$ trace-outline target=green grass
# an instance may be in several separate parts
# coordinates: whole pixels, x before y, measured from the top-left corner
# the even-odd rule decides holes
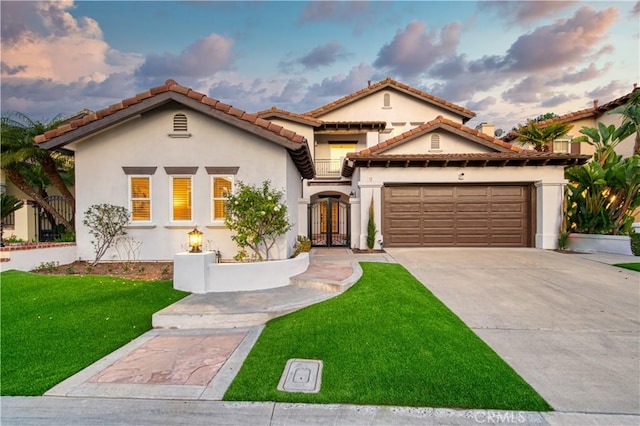
[[[477,408],[549,411],[549,405],[491,349],[405,269],[398,264],[362,263],[363,276],[355,286],[340,296],[269,322],[225,395],[225,400],[368,404],[383,405]],[[323,361],[322,385],[318,394],[286,393],[276,389],[286,363],[289,358],[318,359]]]
[[[137,281],[111,277],[91,276],[46,276],[17,271],[7,271],[0,274],[1,317],[0,394],[5,395],[40,395],[56,384],[137,337],[151,328],[151,317],[154,312],[184,297],[187,293],[175,291],[170,281]]]
[[[632,270],[640,272],[640,263],[623,263],[621,264],[616,264],[612,266],[614,266]]]

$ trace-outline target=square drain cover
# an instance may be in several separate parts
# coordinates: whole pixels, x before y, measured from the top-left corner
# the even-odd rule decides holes
[[[279,382],[277,389],[281,391],[292,392],[311,393],[315,393],[319,392],[321,383],[321,376],[323,364],[321,360],[293,359],[289,359],[286,364],[283,374]]]

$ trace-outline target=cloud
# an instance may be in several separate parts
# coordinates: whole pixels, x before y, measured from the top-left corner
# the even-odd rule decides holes
[[[307,79],[303,78],[296,79],[290,79],[279,94],[268,97],[270,101],[276,104],[291,104],[296,101],[302,98],[306,92]]]
[[[323,79],[321,83],[312,85],[309,89],[307,96],[324,97],[340,97],[352,92],[359,90],[367,86],[367,82],[371,79],[372,69],[368,64],[362,63],[357,66],[352,68],[346,76],[342,75],[338,75]]]
[[[605,99],[607,102],[616,98],[624,93],[628,93],[632,90],[632,86],[622,82],[618,80],[613,80],[608,84],[604,86],[600,86],[590,91],[586,91],[585,95],[593,99]]]
[[[582,61],[590,54],[595,46],[602,41],[608,28],[616,19],[618,14],[616,8],[610,8],[597,12],[587,6],[583,6],[569,20],[557,20],[553,24],[536,28],[533,32],[520,36],[507,52],[505,62],[509,69],[516,71],[540,71],[556,68],[565,64],[574,64]]]
[[[426,26],[424,22],[413,21],[407,25],[405,29],[398,31],[392,41],[381,48],[374,63],[376,67],[388,69],[393,73],[405,78],[410,78],[426,72],[428,68],[440,60],[454,54],[460,41],[461,24],[457,22],[448,23],[439,31],[426,32]]]
[[[493,105],[497,104],[497,99],[492,96],[488,96],[478,101],[471,101],[467,102],[466,107],[467,108],[473,111],[483,111],[489,109]]]
[[[6,64],[3,60],[0,64],[1,74],[4,75],[11,76],[19,73],[25,71],[27,67],[26,65],[22,65],[10,66]]]
[[[640,15],[640,1],[638,1],[634,6],[631,12],[632,15]]]
[[[347,2],[329,1],[314,1],[308,3],[302,11],[299,20],[299,24],[303,24],[332,21],[346,21],[353,20],[365,13],[369,6],[368,2],[360,1]]]
[[[543,107],[555,107],[569,101],[573,100],[580,99],[580,96],[574,94],[560,93],[546,99],[539,104]]]
[[[298,59],[298,62],[303,65],[307,69],[316,70],[321,66],[331,65],[340,59],[345,58],[346,54],[339,42],[335,41],[335,40],[324,45],[315,47],[307,54]]]
[[[606,73],[611,68],[612,64],[608,62],[600,71],[594,63],[590,63],[588,67],[572,73],[568,70],[563,72],[561,77],[548,81],[546,84],[550,86],[554,86],[566,84],[574,84],[594,79]]]
[[[508,23],[526,25],[531,24],[541,19],[552,15],[558,11],[572,5],[576,1],[532,1],[513,0],[509,1],[484,1],[478,2],[478,8],[482,11],[488,10],[493,11],[502,18],[506,19]]]
[[[544,82],[544,78],[540,75],[532,75],[525,78],[509,89],[502,93],[502,97],[507,101],[515,103],[538,103],[542,98],[542,94],[546,91]]]
[[[64,83],[69,83],[80,80],[87,81],[102,81],[112,73],[131,71],[142,62],[142,56],[133,53],[119,52],[109,46],[102,38],[102,31],[95,20],[84,17],[75,18],[67,11],[73,7],[73,2],[67,1],[55,2],[30,2],[26,4],[13,2],[2,2],[2,60],[4,64],[1,75],[32,79],[48,79]],[[15,23],[14,19],[21,19],[20,23]],[[119,61],[112,61],[117,56]]]
[[[229,38],[213,33],[206,37],[200,38],[177,55],[172,53],[165,53],[161,55],[155,54],[148,55],[145,61],[136,71],[136,75],[146,78],[152,77],[169,76],[174,78],[187,77],[196,78],[209,76],[223,70],[229,69],[231,64],[233,41]]]

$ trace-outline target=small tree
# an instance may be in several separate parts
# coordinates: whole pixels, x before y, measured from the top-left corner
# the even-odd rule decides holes
[[[1,214],[0,223],[0,247],[4,247],[3,233],[4,231],[4,221],[10,214],[23,207],[24,202],[12,195],[1,193],[0,196],[0,216]]]
[[[97,205],[92,205],[84,214],[83,224],[90,229],[90,234],[95,238],[92,242],[95,250],[96,256],[92,266],[95,266],[118,237],[126,235],[126,230],[129,220],[129,213],[125,207],[106,204],[99,204]]]
[[[533,146],[534,150],[541,152],[549,152],[549,144],[555,140],[564,136],[572,129],[573,125],[566,123],[552,123],[542,127],[532,120],[525,125],[518,128],[518,141],[522,144],[529,144]]]
[[[367,228],[367,246],[371,251],[375,245],[375,238],[377,233],[374,215],[374,205],[372,197],[369,209],[369,216]]]
[[[283,235],[292,228],[287,218],[287,206],[282,202],[283,192],[272,189],[270,181],[264,181],[261,187],[251,186],[238,181],[236,193],[228,196],[226,207],[225,225],[231,230],[237,233],[231,237],[243,251],[247,248],[251,249],[259,260],[269,260],[271,250],[278,238]]]

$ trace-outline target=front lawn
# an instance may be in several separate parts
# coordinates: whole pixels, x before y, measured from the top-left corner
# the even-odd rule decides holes
[[[0,274],[1,328],[1,353],[0,357],[1,395],[41,395],[53,386],[132,340],[150,329],[152,314],[187,295],[172,288],[171,281],[140,281],[100,276],[46,276],[17,271],[7,271]]]
[[[398,264],[362,263],[363,276],[355,286],[338,297],[269,322],[224,397],[228,401],[267,401],[476,408],[544,411],[550,409],[549,405],[490,348],[404,268]],[[318,359],[324,362],[321,390],[318,394],[288,393],[276,389],[286,363],[289,358]]]
[[[624,263],[620,264],[612,265],[618,267],[632,270],[640,272],[640,263]]]

